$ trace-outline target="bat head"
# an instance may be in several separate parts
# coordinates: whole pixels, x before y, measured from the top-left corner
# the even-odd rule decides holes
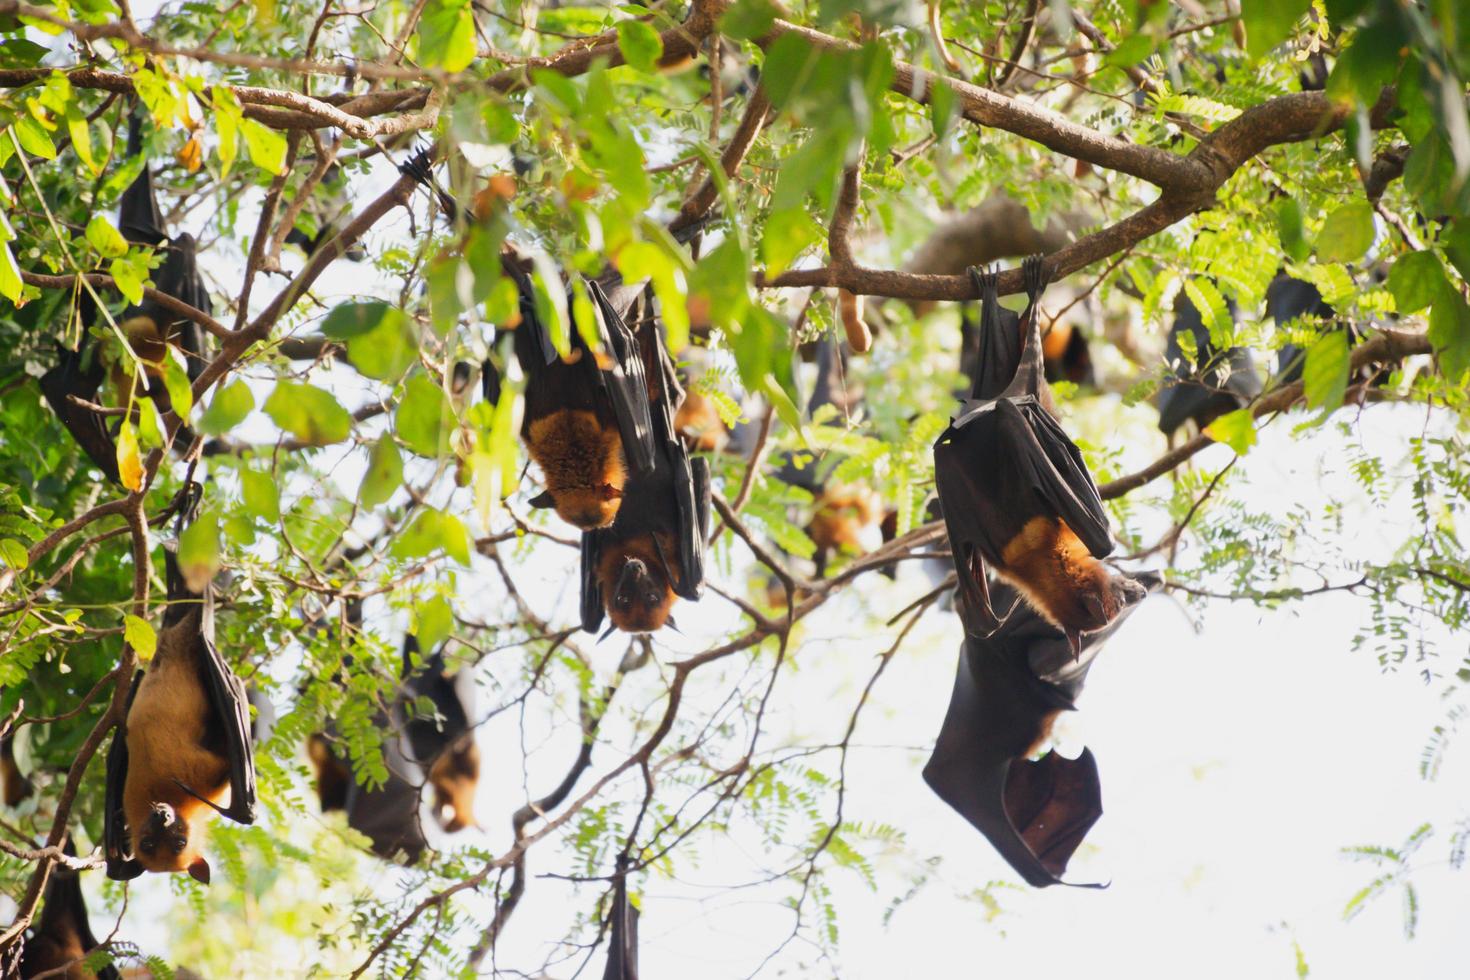
[[[195,825],[168,803],[156,802],[151,805],[147,818],[134,831],[133,849],[136,858],[147,871],[163,873],[186,871],[200,883],[208,884],[210,879],[209,864],[202,855],[194,838]]]
[[[638,633],[653,632],[667,624],[675,597],[669,581],[662,568],[652,565],[640,558],[630,557],[624,562],[608,598],[608,614],[614,625],[625,632]]]
[[[532,500],[531,504],[538,507],[553,506],[562,519],[584,531],[611,526],[621,506],[623,491],[609,483],[603,483],[592,487],[577,487],[545,492]]]
[[[474,798],[478,783],[480,767],[480,753],[473,737],[467,737],[441,754],[432,767],[429,776],[433,790],[435,815],[445,832],[454,833],[471,826],[478,826],[474,813]]]
[[[1125,609],[1144,599],[1148,595],[1145,586],[1129,577],[1110,573],[1105,566],[1099,565],[1100,573],[1098,587],[1084,594],[1082,600],[1094,623],[1089,629],[1100,629],[1108,625]]]

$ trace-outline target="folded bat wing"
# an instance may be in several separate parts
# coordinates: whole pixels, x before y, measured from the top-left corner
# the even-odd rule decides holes
[[[627,859],[621,856],[618,861],[618,871],[614,880],[614,890],[609,929],[609,953],[602,980],[638,980],[638,925],[639,911],[628,899],[626,884]]]
[[[596,374],[613,409],[630,472],[634,475],[650,472],[655,464],[656,434],[650,403],[644,359],[640,356],[639,343],[620,312],[610,301],[596,280],[587,280],[586,285],[598,315],[604,345],[612,363]],[[668,424],[672,430],[672,415]]]
[[[43,394],[64,426],[95,465],[114,483],[120,483],[115,442],[101,415],[72,401],[70,396],[95,403],[102,380],[101,364],[94,357],[91,368],[84,368],[85,349],[76,352],[58,344],[58,363],[41,377],[40,384]]]
[[[114,880],[129,880],[140,876],[145,869],[133,854],[123,800],[128,768],[128,753],[124,727],[115,732],[106,760],[106,774],[103,842],[107,877]],[[139,669],[135,674],[126,703],[124,718],[129,713],[145,672]]]
[[[201,659],[206,689],[218,722],[222,727],[225,748],[229,763],[231,795],[229,806],[219,809],[220,814],[241,824],[253,824],[255,820],[256,796],[253,731],[250,715],[248,694],[243,683],[220,654],[214,642],[213,607],[206,586],[200,639],[204,655]]]
[[[389,733],[384,745],[384,761],[389,776],[382,785],[369,789],[361,785],[354,776],[348,784],[345,806],[349,826],[368,837],[373,851],[377,856],[390,860],[401,853],[408,864],[415,864],[428,846],[421,824],[421,788],[425,781],[423,770],[410,758],[411,749],[397,732],[401,727],[402,718],[398,716],[396,728],[383,718],[382,727]]]

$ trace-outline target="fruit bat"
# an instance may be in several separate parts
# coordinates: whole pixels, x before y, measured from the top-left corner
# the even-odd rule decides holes
[[[32,795],[33,789],[32,784],[20,770],[15,759],[13,744],[13,734],[8,734],[0,739],[0,797],[7,807],[13,808]]]
[[[1076,653],[1070,639],[1033,609],[1021,604],[989,638],[964,637],[951,701],[923,777],[932,790],[982,833],[1010,865],[1033,887],[1060,884],[1069,860],[1103,810],[1096,761],[1089,749],[1073,760],[1052,751],[1032,760],[1049,739],[1054,720],[1061,712],[1074,710],[1087,675],[1105,639],[1118,628],[1131,610],[1125,610],[1107,628],[1087,635]],[[998,601],[1016,601],[1016,593],[1004,583],[994,584],[994,595]],[[1139,591],[1159,585],[1156,575],[1129,579]]]
[[[23,980],[45,974],[65,980],[120,980],[120,972],[110,963],[95,973],[85,968],[81,960],[100,945],[91,930],[85,901],[80,885],[80,872],[57,863],[52,867],[44,893],[41,916],[33,932],[26,940],[19,975]],[[75,856],[75,849],[69,836],[62,850],[69,856]]]
[[[643,365],[634,336],[597,281],[586,280],[603,351],[595,356],[577,330],[571,329],[569,356],[562,358],[553,347],[549,329],[538,314],[530,277],[511,262],[505,264],[519,288],[521,321],[514,331],[514,350],[527,381],[522,436],[529,453],[541,468],[546,490],[531,501],[533,507],[554,507],[560,517],[584,531],[611,526],[619,510],[631,479],[648,474],[654,467],[655,441]]]
[[[442,650],[435,651],[418,670],[413,667],[412,656],[420,650],[416,637],[410,635],[404,640],[403,695],[407,737],[415,761],[426,770],[433,793],[433,812],[445,832],[453,833],[475,824],[474,803],[480,772],[480,755],[470,720],[472,683],[467,673],[447,674]],[[417,698],[427,698],[436,715],[423,716],[413,713],[412,704]]]
[[[671,609],[677,596],[697,601],[702,591],[705,540],[708,534],[710,495],[708,460],[700,456],[691,459],[673,423],[684,394],[664,345],[649,292],[642,292],[633,302],[630,320],[640,324],[635,342],[647,381],[644,398],[652,420],[653,467],[631,475],[621,505],[611,526],[583,532],[581,550],[581,614],[583,630],[596,633],[606,613],[616,629],[637,633],[652,632],[672,622]]]
[[[1180,337],[1188,333],[1194,339],[1196,372],[1176,374],[1177,379],[1163,387],[1158,396],[1159,429],[1170,436],[1189,420],[1202,429],[1220,416],[1246,406],[1262,392],[1262,382],[1256,373],[1253,356],[1248,348],[1232,348],[1222,354],[1218,353],[1210,342],[1209,332],[1198,310],[1182,288],[1174,301],[1175,319],[1170,331],[1165,362],[1177,371],[1188,366],[1180,344]],[[1235,303],[1227,303],[1232,320],[1237,314]]]
[[[152,272],[154,288],[204,312],[213,312],[208,292],[197,266],[197,242],[186,232],[170,239],[155,194],[147,164],[124,192],[120,201],[119,226],[123,235],[131,244],[164,249],[164,262]],[[40,379],[43,394],[77,443],[112,482],[119,482],[115,441],[102,416],[72,401],[70,396],[95,404],[105,374],[96,348],[85,337],[77,350],[60,347],[57,365]],[[145,377],[140,379],[142,390],[165,412],[170,406],[159,368],[170,345],[182,351],[190,381],[196,380],[204,368],[204,329],[192,321],[178,318],[147,297],[139,304],[128,306],[118,324],[134,353],[145,363]],[[131,385],[132,359],[121,355],[112,380],[122,389]],[[138,156],[142,147],[140,123],[136,116],[129,122],[128,157]],[[96,305],[84,291],[78,309],[83,329],[90,327],[96,316]]]
[[[1333,307],[1326,303],[1317,287],[1309,282],[1293,278],[1283,272],[1277,276],[1267,288],[1266,299],[1267,314],[1279,327],[1298,319],[1307,318],[1328,322],[1330,328],[1347,330],[1349,347],[1365,340],[1366,332],[1359,324],[1340,318]],[[1305,350],[1288,342],[1278,351],[1278,375],[1281,384],[1288,384],[1301,379],[1305,361]],[[1365,365],[1356,372],[1351,382],[1359,383],[1374,379],[1379,385],[1387,383],[1387,376],[1373,367]]]
[[[248,694],[214,644],[213,604],[208,585],[194,592],[181,574],[174,552],[165,550],[168,602],[157,638],[157,649],[146,671],[136,673],[123,723],[114,737],[107,760],[104,842],[108,877],[126,881],[145,872],[186,872],[203,883],[208,884],[211,870],[200,849],[204,819],[211,809],[234,821],[250,825],[255,819],[255,778]]]
[[[1105,627],[1125,607],[1143,596],[1132,581],[1113,574],[1098,559],[1111,553],[1113,545],[1098,490],[1077,449],[1045,407],[1048,401],[1042,367],[1038,304],[1044,281],[1042,261],[1035,256],[1023,266],[1030,303],[1018,320],[1025,344],[1013,337],[1002,319],[982,314],[981,348],[974,391],[934,446],[936,484],[959,583],[961,614],[967,633],[979,639],[989,635],[1003,620],[995,614],[987,587],[987,567],[1017,587],[1024,599],[1065,632],[1074,650],[1080,650],[1081,635]],[[1005,365],[1012,371],[1008,383],[996,392]]]
[[[1079,386],[1091,386],[1095,384],[1095,376],[1088,341],[1081,329],[1070,323],[1055,322],[1043,339],[1043,357],[1046,380],[1050,383],[1066,381]]]
[[[629,859],[624,855],[618,858],[613,890],[613,896],[609,926],[608,957],[602,980],[638,980],[638,941],[637,936],[639,911],[628,899],[626,881]]]
[[[333,750],[331,734],[313,734],[308,741],[308,754],[316,773],[318,799],[323,813],[339,810],[346,811],[348,825],[368,838],[372,852],[385,860],[392,860],[401,855],[407,864],[416,864],[428,845],[420,823],[421,788],[425,779],[423,771],[415,761],[401,725],[394,727],[387,713],[380,713],[374,722],[384,732],[383,757],[389,776],[381,786],[370,788],[360,785],[351,766]]]
[[[810,458],[800,467],[791,455],[776,474],[781,481],[806,490],[813,496],[813,514],[805,530],[816,546],[813,556],[817,576],[824,576],[827,563],[833,553],[856,553],[865,550],[861,535],[883,521],[885,506],[880,496],[869,487],[855,484],[837,484],[830,480],[831,466],[823,467],[819,461]],[[861,397],[844,385],[846,358],[842,345],[824,336],[815,345],[816,376],[807,409],[808,419],[814,419],[823,406],[834,406],[838,414],[827,424],[839,425],[841,419],[857,410]]]

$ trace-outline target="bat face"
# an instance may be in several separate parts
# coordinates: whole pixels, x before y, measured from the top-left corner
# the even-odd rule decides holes
[[[148,816],[133,832],[134,855],[147,871],[160,873],[187,872],[202,883],[209,884],[210,870],[207,860],[202,856],[197,839],[202,807],[178,811],[170,804],[159,802],[152,805]]]
[[[612,525],[620,508],[627,477],[620,437],[616,427],[603,427],[593,412],[580,410],[564,410],[530,422],[525,438],[530,454],[543,471],[550,502],[561,518],[584,531]]]
[[[657,563],[651,563],[642,558],[613,554],[606,556],[601,576],[607,601],[608,616],[619,630],[632,633],[654,632],[668,623],[675,595],[669,579]]]
[[[689,390],[675,417],[675,427],[691,451],[706,452],[719,452],[729,440],[729,433],[710,399],[696,391]]]
[[[345,809],[351,774],[348,766],[331,751],[330,744],[325,736],[315,733],[309,737],[307,745],[308,755],[316,775],[316,790],[322,812]]]

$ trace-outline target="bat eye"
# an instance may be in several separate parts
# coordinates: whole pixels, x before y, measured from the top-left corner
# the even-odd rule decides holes
[[[630,608],[632,603],[630,598],[626,596],[618,596],[615,600],[617,607],[621,610],[626,610]]]
[[[656,592],[651,591],[645,594],[645,601],[651,605],[657,605],[659,597]]]
[[[143,854],[152,855],[156,847],[156,841],[146,838],[139,841],[139,849]]]
[[[184,851],[187,845],[187,840],[184,838],[175,838],[172,842],[172,849],[176,854],[181,853]]]

